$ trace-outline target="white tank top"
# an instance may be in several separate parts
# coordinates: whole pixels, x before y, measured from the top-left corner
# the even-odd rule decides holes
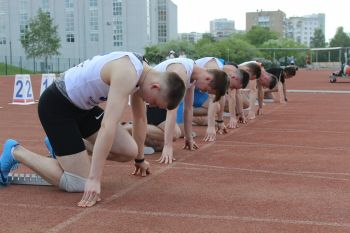
[[[72,102],[78,107],[86,110],[90,109],[96,106],[102,102],[107,100],[109,89],[109,85],[104,82],[101,77],[101,71],[105,64],[113,60],[116,60],[124,56],[128,56],[134,66],[137,74],[137,78],[139,79],[143,70],[143,65],[139,59],[131,52],[114,52],[104,55],[100,55],[96,56],[91,59],[85,61],[76,66],[71,68],[65,72],[64,76],[66,89],[67,94]]]
[[[207,63],[211,60],[214,59],[216,62],[220,70],[222,70],[224,66],[220,60],[214,57],[206,57],[198,59],[195,61],[195,65],[196,64],[201,67],[204,68]]]
[[[183,65],[184,66],[186,70],[186,74],[188,75],[188,80],[185,84],[187,89],[191,87],[191,76],[193,71],[194,61],[190,59],[186,58],[172,58],[174,59],[169,59],[162,62],[155,66],[154,69],[160,72],[165,72],[168,66],[172,64],[178,63]]]

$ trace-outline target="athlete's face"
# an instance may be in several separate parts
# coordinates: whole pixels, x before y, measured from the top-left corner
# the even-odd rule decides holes
[[[210,94],[216,94],[216,91],[212,88],[211,88],[209,84],[210,84],[211,80],[214,78],[212,74],[205,71],[205,78],[201,80],[197,80],[194,85],[202,92],[208,92]]]
[[[165,109],[167,106],[167,104],[164,97],[163,99],[163,95],[161,87],[160,89],[160,84],[158,84],[152,83],[154,84],[150,84],[149,87],[148,87],[143,90],[141,95],[143,100],[151,106],[157,106],[157,107]]]
[[[235,76],[231,76],[230,81],[230,89],[238,89],[242,88],[242,84],[239,79]]]

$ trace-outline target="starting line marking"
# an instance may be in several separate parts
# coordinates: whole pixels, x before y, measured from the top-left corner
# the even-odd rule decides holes
[[[287,90],[287,92],[294,93],[323,93],[340,94],[350,94],[350,91],[348,91],[342,90],[344,91],[338,90],[340,91],[334,90]]]

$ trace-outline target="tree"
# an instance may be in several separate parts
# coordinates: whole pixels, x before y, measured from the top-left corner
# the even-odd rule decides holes
[[[268,58],[273,61],[273,63],[277,62],[277,61],[283,64],[288,63],[287,58],[293,56],[295,59],[297,64],[300,65],[304,65],[306,58],[306,50],[307,52],[306,46],[291,39],[285,38],[279,38],[281,39],[274,40],[270,40],[261,45],[261,48],[275,48],[277,49],[265,50],[262,51],[263,57]],[[293,48],[305,48],[305,50],[293,50]]]
[[[350,37],[344,32],[343,27],[338,27],[337,31],[334,37],[331,39],[330,43],[330,47],[350,47]]]
[[[272,39],[278,39],[278,34],[275,32],[270,31],[270,29],[265,27],[255,26],[253,26],[251,30],[246,33],[246,38],[250,44],[257,46],[257,47],[261,45],[265,42]]]
[[[215,42],[215,40],[214,36],[210,33],[203,33],[202,38],[202,39],[207,40],[211,42]]]
[[[160,51],[159,50],[159,46],[153,45],[155,46],[151,46],[145,47],[145,53],[144,55],[147,60],[152,64],[157,64],[161,62],[161,61],[165,59],[165,57],[161,55]]]
[[[324,48],[326,45],[325,41],[325,37],[321,29],[317,28],[318,29],[315,29],[313,37],[311,39],[310,47],[313,48]]]
[[[51,56],[55,55],[59,55],[58,49],[60,48],[60,39],[57,32],[57,25],[53,25],[53,21],[47,13],[39,9],[36,17],[32,18],[29,22],[29,26],[24,35],[21,39],[21,43],[23,47],[28,58],[45,58],[45,66],[47,72],[47,59]]]

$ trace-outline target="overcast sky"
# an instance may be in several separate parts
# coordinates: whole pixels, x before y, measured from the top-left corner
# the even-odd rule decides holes
[[[315,13],[324,13],[326,16],[325,36],[327,41],[335,35],[337,27],[343,26],[345,32],[350,33],[350,2],[347,0],[296,0],[292,1],[282,0],[245,0],[241,1],[233,0],[171,0],[178,6],[178,32],[209,32],[209,21],[218,18],[226,18],[230,20],[234,20],[236,29],[241,30],[245,30],[245,12],[255,12],[256,10],[275,11],[279,9],[285,13],[287,17],[309,15]]]

